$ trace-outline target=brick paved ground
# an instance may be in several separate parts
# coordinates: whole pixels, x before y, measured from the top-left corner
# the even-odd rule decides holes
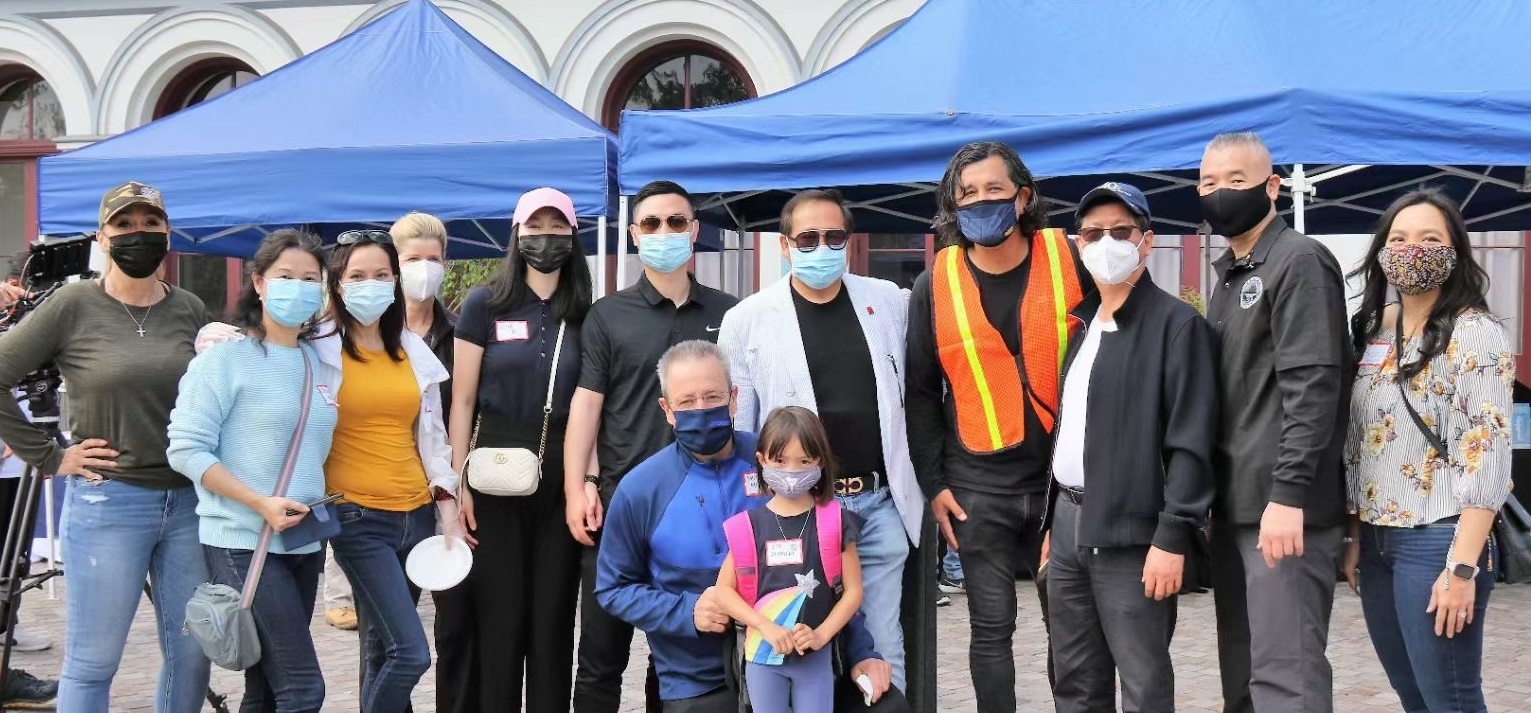
[[[1491,602],[1485,683],[1490,710],[1500,713],[1531,713],[1531,603],[1531,586],[1498,587]],[[1342,587],[1338,595],[1329,655],[1335,667],[1337,710],[1346,713],[1392,713],[1400,709],[1369,644],[1357,599]],[[1210,594],[1183,599],[1174,650],[1180,711],[1218,712],[1220,700]],[[959,596],[953,606],[939,610],[939,710],[960,713],[975,710],[966,660],[968,629],[965,603]],[[113,690],[112,711],[150,711],[159,657],[154,641],[151,608],[143,606],[132,630],[127,653]],[[1023,583],[1021,593],[1022,611],[1016,648],[1019,711],[1051,711],[1050,697],[1045,688],[1045,651],[1033,633],[1040,629],[1032,592]],[[330,628],[317,616],[313,624],[329,686],[326,711],[357,711],[355,635]],[[62,640],[63,603],[36,592],[29,594],[23,609],[24,627]],[[59,656],[57,648],[43,653],[15,654],[14,663],[40,675],[57,675]],[[216,669],[212,687],[231,698],[231,709],[236,709],[243,676]],[[434,673],[430,673],[415,693],[415,711],[426,713],[434,710]],[[640,711],[641,672],[636,665],[627,680],[624,710]],[[642,638],[634,647],[634,660],[643,661]],[[420,608],[429,625],[432,610],[427,602]]]

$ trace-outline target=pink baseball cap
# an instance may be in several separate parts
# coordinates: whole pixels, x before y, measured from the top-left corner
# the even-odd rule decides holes
[[[556,189],[549,187],[542,187],[531,190],[522,195],[518,201],[514,214],[513,222],[518,225],[522,224],[536,212],[541,209],[551,207],[560,211],[572,227],[576,225],[576,217],[574,208],[571,198],[566,194]]]

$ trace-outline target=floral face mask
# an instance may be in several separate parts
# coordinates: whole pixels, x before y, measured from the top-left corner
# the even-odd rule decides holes
[[[1377,257],[1384,276],[1401,294],[1418,295],[1439,288],[1448,278],[1455,268],[1457,258],[1455,248],[1450,245],[1429,245],[1412,244],[1384,246],[1379,252]]]

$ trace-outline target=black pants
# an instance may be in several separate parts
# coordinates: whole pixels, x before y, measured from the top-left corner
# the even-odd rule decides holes
[[[1050,623],[1059,625],[1051,634],[1051,652],[1056,669],[1055,704],[1057,713],[1087,713],[1116,709],[1117,679],[1120,672],[1122,710],[1134,713],[1174,713],[1174,671],[1170,655],[1170,642],[1176,619],[1177,597],[1157,601],[1144,595],[1143,572],[1149,546],[1090,548],[1077,545],[1081,507],[1062,497],[1056,499],[1047,579]]]
[[[1023,567],[1036,581],[1043,537],[1044,494],[998,496],[953,488],[952,493],[967,515],[967,521],[953,521],[966,583],[971,632],[970,667],[978,713],[1015,713],[1015,659],[1012,646],[1017,614],[1016,575]],[[1036,586],[1044,625],[1043,637],[1047,635],[1047,594],[1044,586]],[[1053,670],[1049,656],[1048,666],[1050,682]]]
[[[565,497],[559,481],[545,477],[537,493],[526,497],[500,497],[474,493],[477,547],[474,559],[494,566],[475,567],[448,606],[466,610],[466,615],[454,613],[453,620],[467,626],[467,631],[449,632],[449,639],[468,644],[468,654],[456,662],[463,669],[452,673],[450,683],[459,686],[454,696],[438,691],[438,700],[453,698],[443,712],[518,711],[524,709],[538,713],[568,711],[573,677],[575,611],[578,601],[581,551],[564,522]],[[543,465],[547,474],[562,473],[562,462],[555,455]],[[549,448],[549,454],[561,453],[561,448]]]
[[[623,675],[628,666],[634,627],[609,613],[596,601],[594,594],[597,558],[601,535],[596,533],[596,547],[583,547],[581,576],[580,633],[577,655],[578,668],[574,683],[573,700],[573,713],[615,713],[619,710]],[[661,713],[665,708],[659,699],[657,675],[650,660],[646,677],[646,713]]]

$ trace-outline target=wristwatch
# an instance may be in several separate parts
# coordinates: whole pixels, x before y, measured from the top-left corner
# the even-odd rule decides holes
[[[592,484],[599,485],[599,476],[594,474],[586,474],[584,477],[584,482],[587,484]]]
[[[1448,566],[1447,570],[1450,575],[1458,579],[1470,581],[1474,579],[1479,572],[1479,567],[1474,565],[1460,562],[1455,562]]]
[[[448,500],[456,500],[455,495],[449,491],[441,488],[433,488],[433,500],[437,502]]]

